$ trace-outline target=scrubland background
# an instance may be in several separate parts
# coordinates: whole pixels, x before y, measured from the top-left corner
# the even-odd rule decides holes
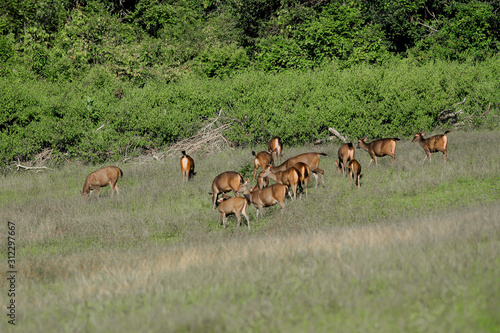
[[[120,196],[111,197],[110,187],[102,189],[100,200],[85,201],[79,196],[86,174],[100,166],[71,163],[41,172],[21,171],[3,176],[0,183],[0,220],[16,222],[16,248],[18,279],[16,294],[18,325],[12,328],[5,318],[0,324],[1,330],[22,332],[197,331],[388,331],[434,332],[451,331],[499,331],[499,220],[500,208],[499,131],[454,131],[449,134],[448,163],[443,163],[442,154],[433,154],[433,162],[423,161],[424,151],[407,137],[398,142],[396,160],[393,165],[388,157],[379,159],[379,167],[368,166],[369,155],[358,149],[355,156],[362,164],[364,176],[361,189],[350,189],[348,178],[337,175],[334,162],[340,142],[290,147],[285,142],[284,159],[309,150],[326,152],[319,166],[325,170],[325,186],[309,187],[309,197],[294,201],[287,199],[284,214],[276,206],[266,209],[264,218],[256,222],[254,206],[249,208],[251,231],[245,226],[235,227],[235,218],[231,216],[228,228],[223,230],[218,210],[212,211],[209,193],[213,178],[220,172],[233,169],[251,177],[252,149],[259,150],[264,146],[232,149],[209,155],[194,155],[198,175],[188,184],[182,182],[178,157],[159,161],[120,163],[125,175],[119,180]],[[5,291],[7,282],[3,279],[0,288]]]

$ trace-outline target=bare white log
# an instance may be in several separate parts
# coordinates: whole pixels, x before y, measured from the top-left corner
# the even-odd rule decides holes
[[[328,130],[335,136],[340,139],[344,142],[347,142],[347,139],[343,136],[335,129],[333,127],[329,127]]]

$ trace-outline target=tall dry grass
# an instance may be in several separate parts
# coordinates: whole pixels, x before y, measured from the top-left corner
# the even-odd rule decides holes
[[[408,139],[398,142],[395,165],[387,158],[380,158],[378,167],[368,167],[369,155],[357,149],[356,158],[362,163],[364,176],[361,189],[351,189],[348,180],[336,174],[334,160],[339,144],[303,147],[285,147],[285,159],[305,151],[322,151],[329,155],[319,164],[325,171],[326,187],[311,188],[307,199],[286,202],[286,211],[282,214],[274,207],[266,209],[265,217],[255,223],[255,208],[249,208],[252,229],[234,227],[234,217],[228,229],[221,228],[220,213],[212,211],[209,194],[211,182],[218,173],[228,170],[240,171],[251,176],[251,150],[264,149],[259,147],[231,150],[208,156],[195,156],[197,177],[183,185],[178,158],[150,163],[123,164],[124,178],[119,180],[120,196],[111,198],[109,188],[101,189],[101,200],[84,201],[78,195],[87,174],[100,166],[69,165],[49,172],[8,174],[0,181],[0,218],[16,222],[19,310],[17,331],[103,332],[116,331],[297,331],[495,331],[500,325],[498,317],[499,229],[500,176],[498,146],[500,139],[498,132],[450,132],[449,163],[443,164],[441,155],[433,154],[433,163],[423,162],[424,151]],[[2,331],[13,330],[4,320],[0,325]],[[0,289],[5,290],[6,282],[2,280]]]

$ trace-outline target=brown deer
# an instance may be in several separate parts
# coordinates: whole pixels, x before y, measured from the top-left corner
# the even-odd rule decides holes
[[[366,138],[362,139],[358,139],[358,144],[357,148],[360,149],[360,148],[366,151],[370,154],[371,158],[369,165],[375,160],[375,165],[378,165],[377,161],[377,157],[382,157],[387,155],[393,158],[392,164],[395,160],[396,141],[399,141],[399,138],[389,138],[381,139],[374,141],[370,143],[366,143]]]
[[[182,173],[183,181],[187,182],[190,179],[196,175],[196,172],[194,172],[195,164],[194,165],[194,160],[188,155],[187,155],[185,151],[182,151],[183,156],[180,160],[181,171]]]
[[[348,162],[354,159],[355,151],[354,145],[351,142],[343,144],[339,149],[338,152],[338,162],[336,161],[337,168],[339,175],[341,172],[343,176],[346,176],[347,172],[348,164]]]
[[[448,139],[447,134],[451,132],[448,129],[444,134],[440,135],[436,135],[426,139],[424,137],[425,133],[415,133],[412,142],[417,142],[421,145],[424,150],[426,155],[424,160],[428,158],[431,163],[431,154],[439,151],[444,154],[444,162],[447,163],[447,149]]]
[[[274,205],[277,203],[281,206],[283,212],[285,208],[284,201],[288,190],[286,185],[280,184],[274,184],[270,186],[266,187],[262,189],[256,189],[252,188],[248,191],[247,185],[249,181],[247,181],[239,186],[238,191],[244,194],[248,201],[252,203],[256,207],[257,211],[257,219],[262,208]]]
[[[292,200],[296,198],[297,188],[300,184],[300,180],[301,176],[300,171],[293,167],[289,168],[284,171],[274,171],[275,168],[269,165],[259,174],[259,178],[268,177],[277,183],[285,185],[289,187],[289,195]],[[291,196],[293,192],[293,197]]]
[[[220,193],[224,193],[232,191],[236,194],[239,186],[244,182],[243,177],[238,172],[232,171],[227,171],[220,174],[213,180],[212,187],[213,192],[208,194],[212,195],[213,209],[215,209],[217,200]]]
[[[318,174],[320,174],[322,178],[322,182],[324,187],[324,171],[318,168],[320,160],[320,156],[327,156],[327,154],[323,153],[309,152],[311,153],[304,153],[291,158],[287,160],[279,166],[276,167],[272,170],[279,171],[283,171],[289,168],[294,166],[297,162],[302,162],[308,165],[310,169],[316,180],[316,184],[315,188],[317,188],[318,182]]]
[[[258,176],[257,179],[257,188],[260,189],[261,189],[268,186],[269,184],[269,177],[262,177]]]
[[[254,156],[254,169],[253,176],[252,180],[255,180],[255,176],[258,168],[260,167],[263,171],[265,169],[267,165],[272,164],[270,165],[274,165],[273,159],[272,155],[268,152],[264,151],[262,151],[256,154],[255,151],[252,151],[252,155]]]
[[[297,162],[294,166],[300,173],[300,182],[302,189],[300,196],[302,196],[302,193],[305,188],[306,198],[308,194],[308,188],[307,190],[308,184],[310,179],[311,171],[309,167],[306,163],[301,162]]]
[[[97,199],[99,196],[100,187],[104,187],[110,184],[112,192],[112,197],[115,190],[119,196],[119,189],[117,183],[119,176],[123,177],[123,173],[121,169],[115,166],[108,166],[97,170],[89,174],[86,178],[81,195],[86,198],[90,195],[91,190],[95,190]]]
[[[238,222],[238,226],[242,225],[241,224],[241,214],[245,217],[247,221],[248,228],[250,231],[250,225],[249,218],[246,212],[247,204],[248,202],[246,198],[240,197],[230,197],[224,193],[222,197],[217,200],[218,204],[218,209],[222,216],[222,220],[224,228],[226,228],[227,216],[231,214],[235,214]]]
[[[274,161],[280,161],[283,149],[282,139],[278,137],[274,137],[269,141],[268,146],[268,151],[272,156]]]
[[[359,162],[357,160],[353,159],[348,163],[348,167],[350,179],[351,187],[360,187],[360,180],[363,176],[361,173],[361,166]]]

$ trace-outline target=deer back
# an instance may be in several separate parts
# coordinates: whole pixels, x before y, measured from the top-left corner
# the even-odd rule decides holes
[[[237,190],[241,183],[243,183],[243,177],[238,172],[232,171],[227,171],[218,175],[214,180],[212,184],[212,189],[214,193],[223,192],[227,192],[233,190],[233,191]]]

